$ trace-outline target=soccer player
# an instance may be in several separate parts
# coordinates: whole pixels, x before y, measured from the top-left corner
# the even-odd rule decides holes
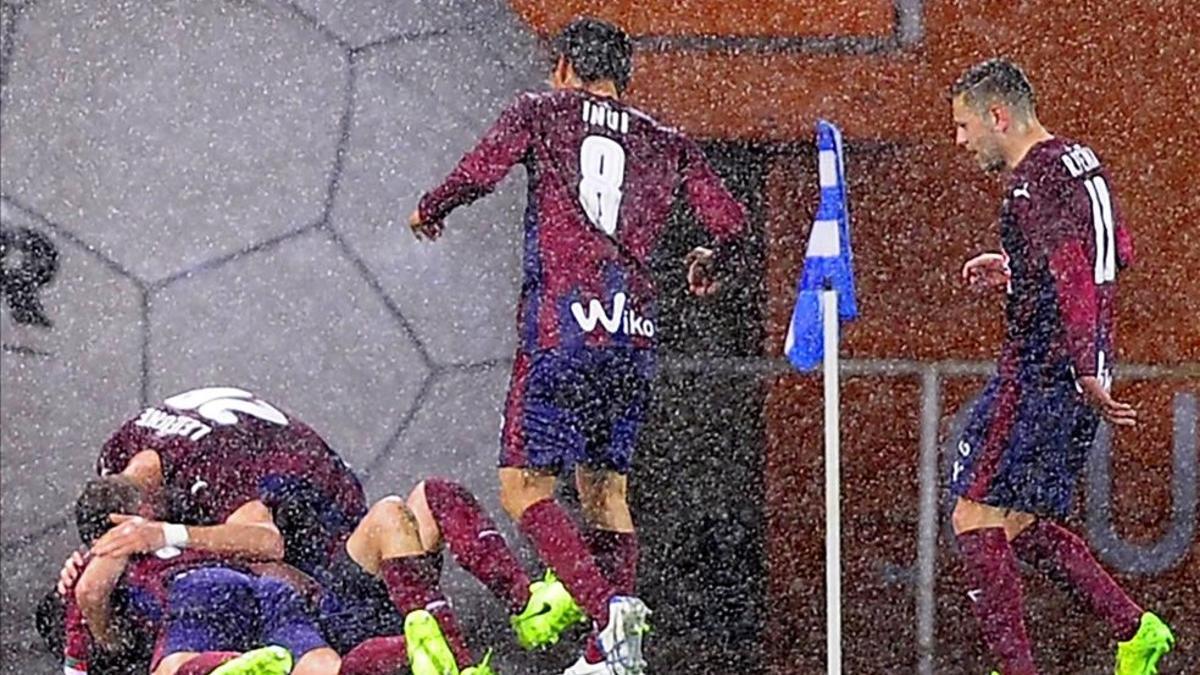
[[[87,641],[94,638],[102,647],[112,647],[138,630],[159,635],[149,665],[154,675],[267,675],[292,673],[314,675],[336,672],[340,661],[325,642],[301,595],[287,581],[252,572],[253,561],[196,549],[185,551],[166,546],[152,554],[94,555],[85,565],[71,596],[78,601],[78,615],[68,604],[68,629],[67,672],[84,671],[90,651]],[[125,478],[114,477],[89,481],[76,504],[76,521],[82,541],[92,547],[123,525],[112,525],[112,514],[143,513],[152,517],[156,510],[140,487]],[[117,604],[125,611],[113,612]]]
[[[554,43],[557,60],[551,74],[552,92],[519,95],[443,183],[423,196],[409,223],[418,239],[437,239],[449,212],[490,192],[516,163],[525,166],[529,187],[524,227],[524,280],[517,314],[519,339],[505,411],[499,474],[502,505],[595,624],[598,632],[570,674],[609,672],[605,659],[623,671],[640,671],[644,666],[640,653],[649,610],[634,596],[638,542],[625,496],[631,456],[645,413],[655,361],[656,291],[648,265],[676,198],[685,199],[716,242],[716,249],[697,248],[687,256],[689,287],[698,296],[713,294],[733,257],[734,243],[744,226],[744,208],[730,195],[693,142],[620,100],[631,76],[632,47],[628,36],[614,25],[591,19],[578,19],[565,28]],[[553,497],[558,474],[572,466],[590,531],[585,537]]]
[[[452,651],[457,667],[479,675],[489,672],[485,663],[469,671],[470,656],[446,599],[439,590],[440,546],[443,537],[458,561],[509,604],[520,642],[527,647],[545,645],[558,637],[546,622],[578,620],[579,610],[560,583],[552,579],[531,583],[486,514],[470,494],[449,481],[431,480],[419,485],[411,497],[417,516],[397,497],[384,498],[367,511],[361,486],[354,474],[312,429],[270,404],[239,388],[206,388],[174,396],[127,422],[106,444],[97,465],[108,482],[129,482],[151,493],[164,493],[170,512],[189,523],[221,523],[214,526],[187,526],[125,516],[114,517],[122,523],[93,546],[94,555],[121,557],[158,550],[165,545],[239,554],[259,559],[282,559],[305,574],[293,574],[300,586],[310,577],[320,583],[324,627],[337,651],[344,654],[368,638],[409,634],[408,652],[415,674],[442,673],[437,655]],[[67,561],[60,587],[71,582],[79,561]],[[420,611],[418,619],[405,621],[410,614]]]
[[[1006,333],[996,374],[984,389],[959,442],[950,486],[957,500],[952,519],[970,590],[968,594],[985,638],[1005,675],[1035,673],[1035,665],[1023,618],[1022,587],[1016,560],[1022,560],[1066,581],[1111,629],[1118,642],[1116,672],[1120,675],[1155,672],[1157,662],[1173,645],[1174,637],[1161,619],[1135,604],[1096,561],[1081,538],[1054,522],[1070,509],[1077,479],[1101,418],[1119,428],[1136,426],[1136,410],[1109,394],[1115,352],[1114,325],[1117,274],[1132,262],[1132,243],[1118,207],[1110,175],[1094,151],[1081,143],[1050,134],[1037,119],[1033,87],[1019,66],[997,58],[968,69],[951,89],[956,140],[986,172],[1007,172],[999,223],[1002,251],[979,255],[963,265],[964,280],[977,287],[1007,288]]]
[[[336,556],[316,577],[325,591],[320,606],[326,634],[339,652],[346,653],[341,671],[346,675],[371,675],[396,672],[407,662],[414,675],[493,675],[487,656],[476,666],[448,599],[440,588],[443,543],[449,548],[455,560],[508,606],[520,645],[530,649],[557,641],[560,623],[577,623],[583,615],[561,583],[552,578],[532,583],[489,516],[463,486],[443,479],[429,479],[419,484],[406,499],[388,497],[376,502]]]

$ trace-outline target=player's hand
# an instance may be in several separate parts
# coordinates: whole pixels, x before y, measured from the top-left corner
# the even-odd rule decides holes
[[[443,222],[427,222],[422,220],[420,210],[416,208],[409,218],[409,225],[411,230],[418,240],[426,240],[433,241],[440,237],[443,227]]]
[[[714,250],[702,247],[696,247],[686,255],[685,262],[688,268],[687,279],[690,292],[695,295],[701,297],[710,296],[716,293],[720,288],[720,282],[715,278],[714,265]]]
[[[1011,270],[1008,264],[1008,256],[1003,253],[985,253],[972,258],[964,264],[961,272],[963,280],[973,288],[982,290],[1006,286],[1011,278]]]
[[[1093,376],[1078,377],[1078,383],[1089,403],[1098,410],[1105,420],[1116,426],[1125,426],[1132,427],[1137,425],[1137,412],[1131,405],[1114,400],[1099,379]]]
[[[138,515],[112,514],[109,519],[116,525],[94,543],[90,553],[97,556],[126,557],[136,554],[153,552],[167,545],[162,522],[146,520]]]
[[[60,577],[56,589],[60,596],[66,597],[73,589],[80,576],[85,563],[85,559],[82,551],[74,551],[66,560],[60,572]]]

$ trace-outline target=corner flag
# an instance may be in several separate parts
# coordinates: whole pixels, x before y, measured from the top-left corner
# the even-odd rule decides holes
[[[811,370],[821,363],[823,355],[821,292],[825,290],[837,291],[838,315],[841,320],[851,320],[857,316],[849,230],[849,207],[845,176],[841,133],[834,124],[819,119],[816,129],[820,191],[820,200],[807,248],[806,257],[797,287],[797,297],[785,345],[785,352],[793,366],[800,370]]]

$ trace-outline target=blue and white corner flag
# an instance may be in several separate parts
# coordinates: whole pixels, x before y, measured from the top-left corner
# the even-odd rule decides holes
[[[785,345],[785,351],[791,363],[799,370],[811,370],[823,361],[823,341],[821,307],[821,291],[831,289],[837,292],[839,318],[844,321],[856,318],[857,312],[849,231],[849,206],[845,176],[841,133],[834,124],[819,119],[816,129],[820,188],[820,201],[808,243],[804,265],[797,285],[797,297]]]

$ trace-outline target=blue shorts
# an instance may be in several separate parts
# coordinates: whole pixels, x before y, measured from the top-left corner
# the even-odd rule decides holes
[[[195,569],[181,574],[172,581],[168,589],[167,607],[159,643],[155,651],[155,665],[164,656],[179,652],[232,651],[242,652],[266,645],[284,646],[296,660],[309,651],[327,646],[305,601],[290,584],[274,578],[259,577],[228,568],[214,566]]]
[[[584,348],[573,350],[548,350],[531,353],[517,352],[505,410],[499,466],[558,471],[580,465],[628,474],[638,434],[645,418],[655,366],[655,359],[652,350],[628,348]]]
[[[1022,512],[1057,517],[1063,517],[1071,508],[1079,475],[1085,464],[1099,424],[1099,415],[1084,400],[1068,370],[1064,368],[1052,376],[1030,372],[992,377],[977,401],[962,435],[958,442],[950,482],[951,494],[981,503]]]

